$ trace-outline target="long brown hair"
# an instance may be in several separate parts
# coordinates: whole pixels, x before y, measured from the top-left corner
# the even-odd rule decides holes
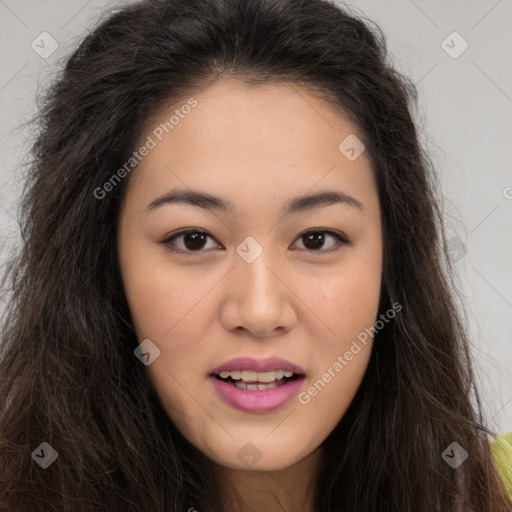
[[[376,334],[370,362],[363,381],[348,411],[325,442],[316,492],[315,512],[424,512],[445,511],[503,512],[511,507],[491,458],[488,435],[495,436],[485,426],[469,353],[467,327],[454,299],[457,293],[447,252],[434,168],[420,144],[411,112],[418,100],[415,85],[388,63],[384,36],[377,25],[325,0],[149,0],[128,5],[110,14],[81,42],[46,95],[38,117],[40,127],[20,206],[21,249],[6,271],[2,287],[10,299],[3,323],[0,369],[0,510],[5,511],[133,511],[164,512],[221,507],[209,460],[185,439],[166,414],[133,350],[138,344],[124,295],[116,253],[117,219],[129,175],[100,200],[94,193],[130,158],[150,119],[164,106],[205,87],[224,75],[236,76],[253,85],[279,80],[321,92],[334,108],[342,110],[358,128],[371,160],[378,186],[384,229],[384,266],[380,312],[399,302],[403,311]],[[468,459],[455,470],[442,459],[442,452],[455,441],[468,453]],[[44,470],[32,454],[45,441],[57,453],[57,460]]]

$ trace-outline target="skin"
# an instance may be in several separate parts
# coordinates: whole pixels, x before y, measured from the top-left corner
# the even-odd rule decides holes
[[[130,177],[119,220],[118,243],[121,272],[138,341],[148,338],[162,351],[146,369],[167,413],[186,438],[213,461],[226,509],[235,511],[312,510],[315,470],[321,454],[321,444],[345,414],[364,376],[371,352],[372,338],[307,405],[295,398],[274,412],[249,413],[236,410],[223,402],[208,379],[211,369],[232,358],[246,355],[259,359],[277,355],[305,369],[306,378],[301,391],[307,391],[350,347],[353,339],[376,322],[382,275],[382,234],[379,198],[367,152],[350,162],[337,146],[356,130],[344,116],[321,98],[298,86],[283,83],[250,87],[235,78],[223,78],[193,97],[199,102],[141,162]],[[195,206],[175,203],[144,211],[149,203],[174,188],[200,190],[233,202],[234,212],[210,211]],[[282,216],[281,209],[289,199],[323,190],[343,191],[363,203],[364,212],[343,202]],[[209,233],[203,244],[191,244],[183,235],[170,243],[188,253],[176,254],[161,242],[183,228],[196,228]],[[324,244],[312,245],[300,234],[312,228],[339,231],[354,243],[345,246],[326,232]],[[248,235],[254,238],[264,251],[255,261],[248,263],[235,250]],[[236,454],[250,441],[262,456],[255,466],[249,468]],[[182,103],[162,112],[141,140],[146,140],[156,125],[167,120]],[[235,502],[235,492],[242,502]]]

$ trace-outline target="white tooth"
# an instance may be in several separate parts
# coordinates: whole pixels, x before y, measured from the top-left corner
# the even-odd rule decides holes
[[[258,380],[258,376],[257,372],[251,371],[242,371],[241,374],[241,379],[246,382],[255,382]]]
[[[272,389],[273,389],[279,386],[276,384],[278,383],[272,382],[268,384],[258,384],[258,388],[259,390]]]
[[[274,382],[269,383],[253,384],[247,384],[241,380],[240,380],[236,382],[235,381],[234,386],[240,389],[249,390],[253,391],[260,390],[273,389],[279,386],[278,385],[278,384]]]
[[[257,375],[257,379],[256,379],[258,382],[267,383],[273,382],[276,378],[276,372],[274,371],[269,371],[267,372],[258,372]]]
[[[288,378],[293,376],[293,372],[280,369],[275,371],[260,372],[248,371],[247,370],[241,371],[236,370],[230,371],[223,371],[219,374],[221,378],[225,379],[230,377],[234,380],[242,380],[246,382],[254,382],[269,383],[274,381],[283,379],[283,377],[288,377]]]

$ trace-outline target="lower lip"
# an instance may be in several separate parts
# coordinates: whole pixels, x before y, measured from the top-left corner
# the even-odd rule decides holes
[[[291,381],[272,389],[260,390],[244,390],[218,379],[214,376],[209,376],[210,380],[213,384],[221,398],[230,406],[241,411],[255,413],[261,413],[273,411],[283,406],[298,393],[303,384],[304,377]]]

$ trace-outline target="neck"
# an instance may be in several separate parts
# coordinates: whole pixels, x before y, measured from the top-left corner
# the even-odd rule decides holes
[[[215,477],[220,493],[223,509],[232,512],[259,512],[263,510],[267,512],[313,512],[316,486],[316,478],[318,474],[321,446],[308,456],[289,467],[277,470],[265,471],[232,469],[217,465],[215,467]]]

